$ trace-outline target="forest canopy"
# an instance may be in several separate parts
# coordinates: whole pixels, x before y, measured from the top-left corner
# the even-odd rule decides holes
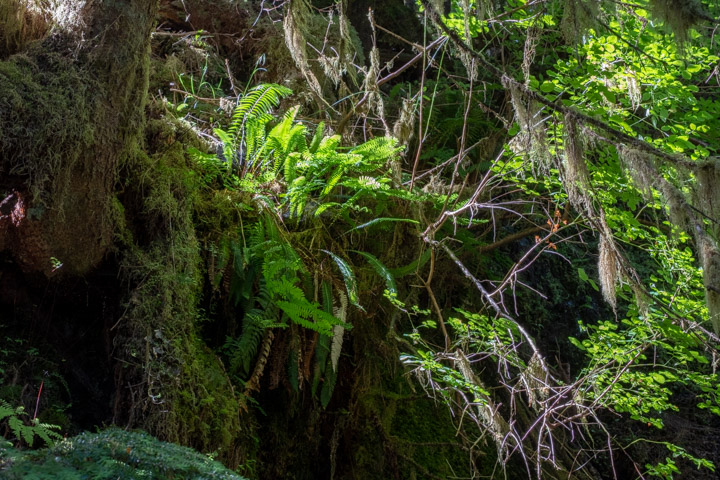
[[[57,467],[63,476],[202,478],[535,478],[539,479],[714,478],[720,457],[720,389],[717,371],[720,341],[720,58],[716,35],[720,6],[705,0],[417,0],[110,1],[4,0],[0,8],[0,353],[0,475],[43,477]]]

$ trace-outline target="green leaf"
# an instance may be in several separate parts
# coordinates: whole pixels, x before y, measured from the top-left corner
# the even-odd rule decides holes
[[[405,266],[396,268],[390,269],[391,274],[396,278],[401,278],[405,276],[413,273],[417,271],[424,266],[426,262],[430,259],[431,253],[431,249],[425,249],[419,258]]]
[[[338,266],[344,279],[348,295],[348,298],[352,304],[361,310],[365,310],[359,303],[359,297],[357,289],[357,283],[352,269],[347,262],[338,256],[331,252],[326,250],[321,250],[332,258]]]
[[[351,229],[345,233],[349,233],[355,230],[358,230],[370,227],[376,225],[380,223],[389,222],[403,222],[415,224],[419,224],[419,222],[415,220],[403,218],[379,217],[381,218],[376,218],[369,221],[361,225],[355,227]]]
[[[583,268],[578,268],[578,273],[580,280],[586,282],[590,279],[589,278],[587,274]]]
[[[351,250],[352,251],[359,254],[366,258],[371,265],[377,272],[385,281],[387,289],[391,294],[397,294],[397,289],[395,280],[392,274],[386,266],[376,257],[370,253],[366,252]]]
[[[552,92],[555,88],[555,86],[552,82],[548,81],[544,81],[540,86],[540,90],[544,93],[548,93]]]

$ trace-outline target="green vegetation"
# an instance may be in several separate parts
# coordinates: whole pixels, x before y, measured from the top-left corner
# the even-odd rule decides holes
[[[5,479],[79,479],[83,478],[108,479],[131,479],[152,478],[179,479],[196,478],[226,480],[242,480],[242,477],[230,471],[209,457],[187,448],[163,442],[143,433],[128,432],[115,428],[110,428],[98,433],[84,433],[73,438],[61,441],[51,448],[30,452],[26,452],[0,447],[0,472]]]
[[[713,478],[720,458],[720,384],[716,370],[720,344],[720,66],[714,30],[719,7],[699,0],[483,2],[472,0],[393,2],[298,0],[270,2],[98,2],[79,12],[53,10],[47,2],[29,0],[0,7],[0,155],[0,325],[5,343],[0,349],[0,476],[11,478],[382,478]]]

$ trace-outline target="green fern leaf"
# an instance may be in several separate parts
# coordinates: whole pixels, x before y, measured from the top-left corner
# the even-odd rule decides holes
[[[321,140],[316,152],[318,155],[330,153],[335,154],[342,138],[338,135],[334,135],[332,136],[325,137]]]
[[[336,170],[331,176],[322,192],[323,195],[327,195],[335,186],[340,180],[345,171],[345,167],[340,165]]]
[[[337,378],[337,373],[331,369],[327,369],[325,373],[325,381],[322,388],[320,397],[321,403],[323,408],[327,408],[330,401],[336,384]]]
[[[345,330],[342,326],[337,325],[333,327],[333,337],[331,347],[331,353],[330,355],[333,371],[337,372],[337,367],[340,355],[342,348],[343,338]]]
[[[59,430],[61,427],[57,425],[53,425],[44,423],[37,423],[34,427],[34,433],[44,441],[46,445],[51,446],[56,442],[63,439],[62,435],[61,435],[53,430]]]
[[[328,323],[317,323],[313,321],[312,314],[306,309],[303,306],[284,301],[278,301],[277,305],[293,322],[302,327],[326,335],[330,334],[332,325]]]
[[[357,283],[352,269],[347,262],[338,256],[331,252],[326,250],[321,250],[329,255],[335,262],[338,266],[344,279],[350,302],[359,309],[365,311],[359,303],[359,298],[357,288]]]
[[[6,402],[2,400],[0,400],[0,420],[15,414],[15,410]]]
[[[333,207],[340,206],[340,204],[336,202],[327,202],[322,204],[316,209],[316,210],[314,214],[316,217],[320,215],[326,210]]]
[[[391,274],[396,278],[401,278],[417,271],[424,266],[426,262],[430,259],[431,253],[431,249],[426,249],[420,257],[414,261],[409,264],[402,267],[395,268],[390,270]]]
[[[352,251],[359,254],[367,259],[370,264],[376,271],[385,281],[387,289],[391,294],[397,294],[397,289],[395,280],[392,274],[388,268],[376,257],[368,252],[356,251]]]
[[[19,440],[24,440],[26,444],[30,447],[32,447],[33,441],[33,437],[32,428],[26,426],[22,420],[16,414],[9,417],[8,421],[8,425],[14,436]],[[19,409],[15,412],[19,412],[21,413]]]
[[[360,155],[364,158],[364,164],[371,169],[377,168],[403,149],[397,147],[397,139],[390,137],[377,137],[366,142],[350,150],[350,153]]]
[[[281,99],[290,95],[292,91],[286,87],[275,84],[261,84],[246,93],[242,98],[235,109],[233,114],[231,126],[229,130],[232,133],[236,133],[248,117],[256,117],[263,114],[267,114],[271,109],[279,105]]]
[[[333,337],[331,347],[330,357],[332,366],[334,372],[337,372],[337,367],[341,351],[345,329],[342,325],[335,325],[333,328]],[[341,291],[339,295],[340,299],[340,305],[335,312],[336,317],[345,323],[347,311],[347,298]]]
[[[324,129],[325,125],[324,122],[321,122],[316,129],[315,133],[311,142],[309,146],[309,152],[313,154],[317,152],[321,141],[323,137]]]
[[[321,289],[323,304],[323,308],[325,312],[329,313],[333,312],[332,285],[331,283],[323,280],[321,284]]]
[[[345,233],[349,233],[353,231],[362,229],[370,227],[380,223],[389,222],[403,222],[415,224],[419,224],[419,222],[415,220],[410,219],[402,218],[380,217],[382,218],[376,218],[369,221],[361,225],[355,227],[351,229]]]
[[[246,375],[250,373],[252,362],[256,355],[264,334],[268,322],[265,317],[266,313],[263,309],[253,309],[245,314],[242,323],[243,330],[239,338],[235,339],[231,338],[226,339],[225,348],[229,358],[230,370],[233,374],[240,375]]]

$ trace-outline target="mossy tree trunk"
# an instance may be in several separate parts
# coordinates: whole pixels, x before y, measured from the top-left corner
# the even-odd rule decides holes
[[[42,290],[50,282],[67,284],[92,278],[93,272],[113,251],[111,266],[125,290],[108,292],[123,309],[109,316],[103,309],[91,327],[102,331],[107,357],[114,371],[113,404],[106,406],[108,416],[120,424],[144,428],[164,439],[219,453],[228,464],[238,464],[232,452],[238,433],[238,402],[220,362],[196,335],[197,296],[202,284],[199,249],[192,220],[193,187],[185,152],[187,140],[176,127],[146,121],[146,102],[150,64],[150,40],[158,11],[158,0],[90,0],[83,2],[63,0],[43,18],[53,21],[53,33],[37,40],[12,37],[16,47],[0,53],[0,113],[0,253],[8,262],[0,266],[0,278],[6,269],[37,280],[32,288]],[[48,314],[53,323],[78,322],[78,318],[67,318],[28,304],[27,319]],[[25,0],[14,1],[17,11],[6,18],[38,20],[22,11]],[[86,345],[89,350],[102,350],[99,345]]]
[[[100,263],[112,242],[112,200],[119,169],[136,154],[141,143],[148,76],[149,41],[157,10],[157,2],[144,0],[67,2],[60,2],[55,12],[63,12],[64,17],[54,19],[57,23],[54,33],[28,47],[26,51],[12,56],[0,64],[0,192],[7,202],[0,218],[0,249],[11,251],[14,259],[27,272],[85,274]],[[24,2],[14,2],[17,9],[27,8]]]

